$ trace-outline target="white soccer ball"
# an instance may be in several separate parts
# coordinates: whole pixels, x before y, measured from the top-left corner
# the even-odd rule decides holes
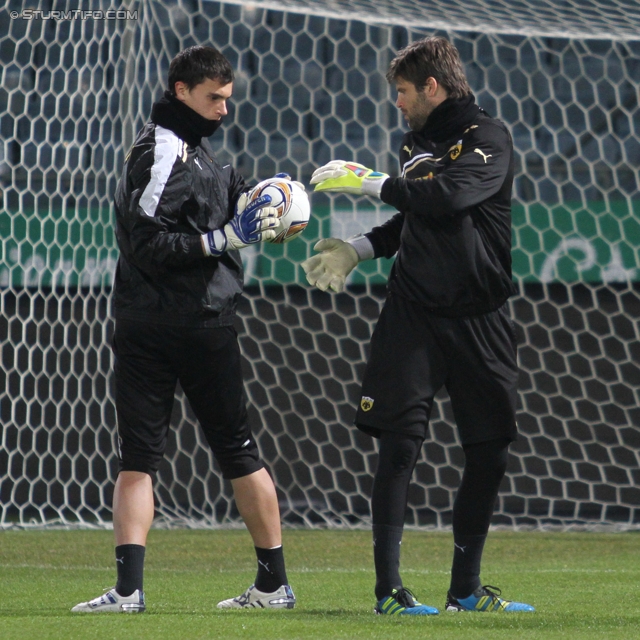
[[[310,218],[310,205],[307,193],[300,184],[283,178],[274,177],[261,182],[249,192],[249,203],[262,195],[271,195],[271,207],[275,207],[279,214],[279,224],[275,227],[276,237],[268,242],[279,244],[288,242],[300,235],[307,225]]]

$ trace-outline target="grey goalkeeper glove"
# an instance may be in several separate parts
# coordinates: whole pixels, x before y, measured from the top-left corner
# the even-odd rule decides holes
[[[330,288],[336,292],[341,292],[344,288],[346,278],[360,261],[360,256],[354,247],[348,242],[335,238],[322,239],[314,246],[314,250],[322,253],[306,260],[301,264],[309,283],[323,291]]]

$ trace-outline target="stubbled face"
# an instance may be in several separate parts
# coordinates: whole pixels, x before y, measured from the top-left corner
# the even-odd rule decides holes
[[[175,83],[175,87],[176,97],[200,115],[208,120],[218,120],[222,117],[227,114],[227,110],[226,101],[231,97],[233,88],[233,83],[222,85],[217,80],[208,79],[189,90],[186,84],[180,81]]]
[[[397,94],[396,105],[399,108],[412,130],[417,131],[421,130],[424,126],[428,117],[441,100],[430,97],[433,92],[433,88],[428,82],[422,91],[418,91],[413,83],[398,77],[395,82],[398,95]]]

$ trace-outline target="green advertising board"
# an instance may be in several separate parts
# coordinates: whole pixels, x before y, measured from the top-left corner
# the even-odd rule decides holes
[[[537,204],[526,206],[513,204],[513,278],[523,282],[621,282],[640,279],[640,200],[630,202],[593,202],[587,207],[569,204],[551,207]],[[43,214],[35,210],[19,211],[0,210],[0,235],[2,239],[2,252],[0,258],[0,286],[111,286],[118,255],[110,207],[97,209],[49,209]],[[285,245],[262,244],[242,250],[247,284],[306,284],[300,262],[313,253],[312,247],[319,238],[332,236],[345,238],[379,225],[395,213],[392,209],[342,197],[332,202],[314,205],[312,219],[302,236]],[[350,277],[349,284],[384,284],[388,276],[393,260],[363,262]]]
[[[578,204],[565,203],[561,206],[549,207],[537,204],[526,207],[515,205],[512,210],[513,238],[513,278],[528,282],[534,281],[593,282],[619,282],[640,279],[640,200],[611,202],[591,202],[587,209]]]
[[[43,212],[34,209],[16,210],[0,209],[0,236],[2,240],[0,259],[0,286],[52,287],[65,286],[111,286],[118,255],[110,207],[87,209],[68,207],[63,209],[48,208]]]

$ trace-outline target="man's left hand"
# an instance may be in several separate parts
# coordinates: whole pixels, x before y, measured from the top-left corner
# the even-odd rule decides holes
[[[358,163],[339,160],[334,160],[316,170],[313,174],[310,183],[316,185],[315,191],[322,191],[374,196],[379,198],[383,183],[388,179],[389,175],[368,168]]]
[[[338,293],[344,290],[345,281],[347,277],[360,261],[358,253],[352,245],[338,238],[326,238],[316,243],[313,250],[322,252],[304,261],[301,265],[310,284],[325,292],[329,287]]]

